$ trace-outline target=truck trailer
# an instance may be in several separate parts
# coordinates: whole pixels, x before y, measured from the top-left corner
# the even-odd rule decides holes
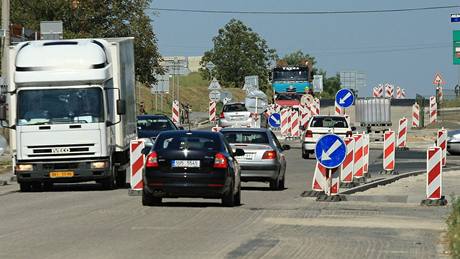
[[[124,186],[129,172],[129,145],[131,140],[136,138],[135,89],[134,55],[133,38],[115,38],[111,39],[81,39],[36,41],[24,42],[9,48],[9,62],[7,99],[8,109],[0,108],[0,119],[10,127],[10,147],[12,151],[14,171],[21,191],[29,191],[36,188],[49,187],[54,183],[96,181],[106,189],[112,189],[118,186]]]

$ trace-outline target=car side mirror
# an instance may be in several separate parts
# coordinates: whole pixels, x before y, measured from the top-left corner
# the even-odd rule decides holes
[[[237,148],[233,154],[235,156],[243,156],[245,155],[245,151],[243,149]]]
[[[353,131],[356,131],[356,127],[352,126],[354,127],[351,127],[352,132]]]
[[[282,149],[285,150],[290,150],[291,149],[290,145],[284,144],[286,145],[282,145]]]
[[[0,108],[0,121],[6,121],[7,117],[6,119],[7,114],[7,110],[5,105],[1,105]]]
[[[125,115],[126,113],[126,101],[122,99],[118,99],[116,104],[117,114],[118,115]]]

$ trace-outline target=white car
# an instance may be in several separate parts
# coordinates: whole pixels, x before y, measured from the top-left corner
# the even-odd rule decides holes
[[[318,140],[323,136],[327,134],[334,134],[338,135],[342,137],[351,137],[353,133],[354,127],[352,129],[344,116],[324,115],[319,115],[317,116],[313,116],[309,121],[303,135],[302,142],[302,158],[307,159],[314,153],[315,147]]]

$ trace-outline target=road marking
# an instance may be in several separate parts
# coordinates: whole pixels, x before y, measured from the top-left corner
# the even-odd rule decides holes
[[[340,104],[344,104],[346,100],[352,96],[353,95],[349,92],[347,92],[347,94],[342,98],[340,98],[339,103]]]
[[[395,217],[383,215],[379,217],[362,217],[358,216],[350,217],[326,218],[266,218],[265,222],[274,224],[285,225],[313,226],[332,227],[344,227],[367,228],[401,229],[429,230],[442,231],[446,228],[445,224],[442,220],[428,219],[409,217]]]
[[[334,152],[342,145],[341,141],[337,140],[336,140],[332,146],[331,146],[327,152],[323,150],[321,157],[322,162],[323,161],[327,160],[331,160],[330,155]]]

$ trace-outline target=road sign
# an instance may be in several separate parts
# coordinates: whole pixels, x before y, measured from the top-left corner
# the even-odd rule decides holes
[[[208,69],[210,71],[214,69],[215,68],[215,64],[211,62],[209,62],[205,64],[207,70]]]
[[[222,100],[227,99],[231,101],[233,97],[231,92],[227,91],[222,91],[221,94],[221,98]]]
[[[212,90],[209,94],[209,98],[211,101],[215,101],[216,102],[220,101],[221,97],[221,95],[220,91],[216,90]]]
[[[351,106],[354,102],[354,97],[353,92],[349,89],[344,88],[344,89],[339,90],[336,95],[335,101],[339,106],[343,108],[347,108]]]
[[[454,22],[460,22],[460,14],[451,14],[451,20],[452,24]]]
[[[268,121],[270,126],[270,127],[275,128],[279,128],[281,125],[281,115],[278,113],[275,113],[271,114]]]
[[[216,78],[213,78],[213,79],[210,84],[208,88],[208,90],[220,90],[221,88],[221,86]]]
[[[300,101],[302,105],[307,105],[311,104],[314,100],[313,96],[309,94],[306,94],[302,95],[302,96]]]
[[[453,31],[453,64],[456,65],[460,65],[460,30],[457,30]]]
[[[366,74],[362,72],[354,71],[341,71],[340,74],[340,79],[342,87],[352,89],[356,91],[359,89],[365,88],[367,83]]]
[[[250,85],[258,89],[259,89],[259,77],[256,75],[253,75],[249,76],[245,76],[245,85]]]
[[[325,167],[330,169],[335,168],[341,165],[345,158],[347,149],[345,143],[342,138],[337,135],[333,134],[327,134],[320,138],[317,142],[315,149],[315,155],[318,162]]]
[[[438,85],[445,84],[445,83],[440,73],[436,73],[433,83],[434,85]]]
[[[323,75],[314,75],[313,80],[313,91],[321,93],[323,90]]]

